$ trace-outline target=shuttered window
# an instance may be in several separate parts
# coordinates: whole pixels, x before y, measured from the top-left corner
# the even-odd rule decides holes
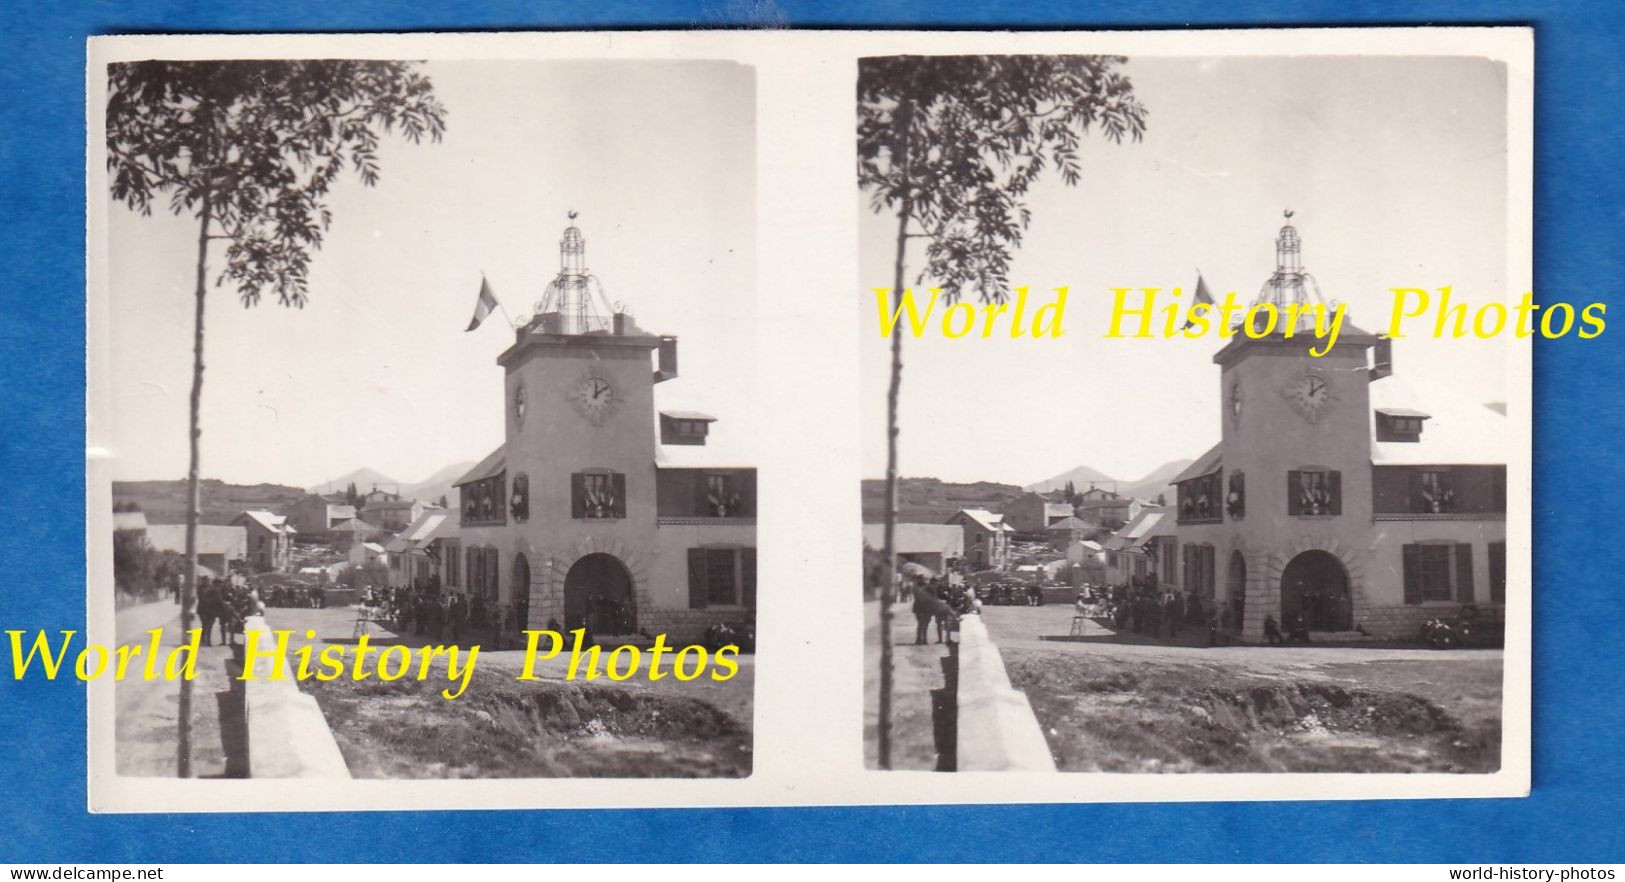
[[[694,548],[687,551],[688,566],[689,608],[694,609],[703,609],[707,607],[707,559],[705,549]]]
[[[707,554],[707,600],[709,605],[734,605],[738,603],[736,559],[737,551],[733,549],[708,549]]]
[[[1497,604],[1505,604],[1505,555],[1506,547],[1504,542],[1491,542],[1488,546],[1488,555],[1490,590],[1490,602]]]
[[[1448,601],[1452,599],[1452,550],[1459,547],[1450,543],[1409,544],[1402,547],[1402,555],[1405,603],[1414,605],[1428,601]],[[1466,545],[1466,590],[1471,598],[1471,547]],[[1461,568],[1462,552],[1455,552],[1457,568]],[[1456,584],[1459,593],[1460,583],[1458,577]]]
[[[625,500],[626,486],[624,474],[608,472],[574,473],[571,477],[571,515],[573,519],[620,519],[626,517]]]
[[[1455,576],[1458,602],[1465,604],[1473,603],[1475,590],[1474,586],[1472,544],[1468,543],[1460,543],[1455,546],[1456,556]]]
[[[1341,514],[1341,472],[1334,470],[1307,469],[1303,470],[1289,470],[1287,474],[1288,515],[1293,516],[1335,516]]]
[[[689,609],[703,609],[713,606],[744,606],[754,609],[756,601],[756,549],[716,548],[694,548],[687,551]]]

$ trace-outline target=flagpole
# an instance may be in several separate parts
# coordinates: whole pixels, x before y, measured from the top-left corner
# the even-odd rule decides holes
[[[494,289],[489,286],[487,277],[482,268],[482,289],[491,291],[492,299],[503,313],[505,318],[509,324],[511,329],[517,329],[518,325],[514,321],[510,313],[507,311],[505,306],[495,294]]]

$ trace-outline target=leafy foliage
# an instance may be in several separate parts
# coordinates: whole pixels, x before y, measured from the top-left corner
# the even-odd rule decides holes
[[[263,294],[274,291],[281,306],[303,306],[308,297],[308,264],[332,218],[324,200],[335,180],[347,165],[370,187],[379,179],[379,135],[398,131],[413,143],[443,136],[445,110],[432,93],[431,82],[409,62],[342,60],[146,61],[110,65],[106,122],[107,165],[113,197],[146,216],[159,196],[167,195],[170,212],[201,217],[209,237],[226,240],[225,265],[216,285],[233,282],[245,307],[257,304]]]
[[[926,238],[926,263],[920,277],[941,288],[949,303],[974,290],[984,302],[1002,300],[1008,285],[1009,262],[1031,217],[1022,199],[1047,165],[1072,186],[1083,176],[1077,153],[1082,138],[1095,128],[1115,143],[1143,137],[1146,112],[1119,68],[1127,59],[1113,56],[901,56],[862,59],[858,75],[858,170],[860,185],[871,192],[873,211],[891,210],[911,224],[907,235]]]

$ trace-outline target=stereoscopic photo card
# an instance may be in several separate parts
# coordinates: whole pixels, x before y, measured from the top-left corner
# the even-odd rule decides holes
[[[1109,32],[670,32],[93,38],[87,68],[87,621],[77,640],[41,632],[32,657],[87,680],[91,810],[120,812],[712,806],[1485,796],[1526,794],[1529,780],[1530,336],[1600,333],[1601,313],[1531,297],[1531,40],[1522,28]]]

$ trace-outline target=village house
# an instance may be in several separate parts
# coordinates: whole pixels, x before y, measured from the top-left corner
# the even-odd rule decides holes
[[[1074,516],[1068,516],[1052,523],[1044,531],[1052,548],[1063,552],[1075,543],[1104,532],[1099,525],[1090,523]]]
[[[289,522],[301,536],[327,538],[334,527],[357,517],[356,507],[316,494],[309,494],[288,508],[286,514]]]
[[[1076,516],[1101,525],[1105,530],[1117,530],[1129,521],[1136,512],[1130,510],[1136,500],[1111,490],[1092,486],[1080,494],[1080,500],[1074,508]]]
[[[427,588],[432,576],[438,579],[442,589],[457,591],[463,588],[461,576],[461,554],[457,518],[442,508],[425,513],[383,546],[390,571],[389,583],[391,587]]]
[[[1141,583],[1155,571],[1160,560],[1156,540],[1157,530],[1167,518],[1164,510],[1147,509],[1115,532],[1102,543],[1106,556],[1106,577],[1111,584]]]
[[[231,525],[245,529],[247,547],[246,558],[251,570],[258,573],[285,572],[289,565],[293,537],[297,531],[288,523],[286,517],[262,510],[247,510],[232,521]]]
[[[1002,506],[1004,521],[1019,535],[1043,536],[1050,525],[1074,515],[1073,505],[1063,502],[1055,502],[1036,492],[1027,492]]]
[[[959,526],[963,532],[963,545],[966,561],[977,570],[1002,569],[1008,564],[1009,542],[1014,530],[1003,522],[1003,516],[983,509],[967,508],[957,512],[947,520],[948,524]]]
[[[933,576],[947,575],[964,557],[964,530],[958,525],[942,524],[897,523],[894,527],[894,549],[900,563],[912,563],[924,568]],[[865,547],[874,552],[883,551],[885,524],[863,524],[863,539]]]
[[[397,532],[404,529],[419,519],[425,512],[443,510],[437,505],[414,499],[400,497],[386,494],[384,498],[374,498],[362,503],[358,515],[361,519],[387,532]]]
[[[232,563],[247,560],[247,532],[244,527],[200,524],[196,528],[196,546],[199,565],[218,577],[229,574]],[[186,528],[185,524],[148,524],[145,531],[148,543],[155,550],[185,554],[186,548],[185,538]]]

